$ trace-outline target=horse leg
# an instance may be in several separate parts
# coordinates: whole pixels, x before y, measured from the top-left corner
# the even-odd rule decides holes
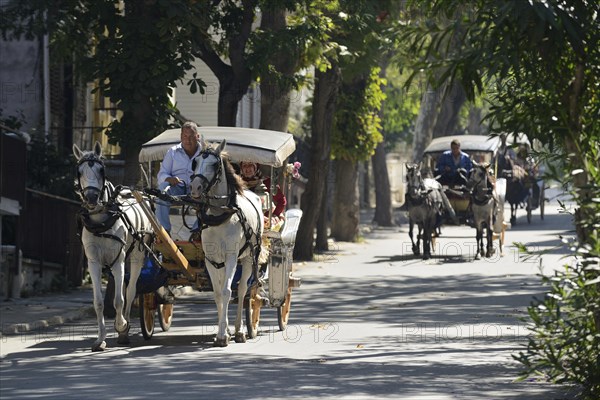
[[[136,297],[136,284],[140,274],[143,265],[144,253],[138,249],[134,249],[130,257],[130,276],[126,291],[125,302],[125,307],[123,315],[126,325],[124,330],[117,332],[119,333],[117,342],[120,344],[129,344],[129,339],[128,335],[130,327],[130,317],[132,305]]]
[[[427,259],[431,258],[431,251],[430,247],[432,232],[433,231],[426,227],[424,227],[423,232],[423,260],[427,260]]]
[[[422,236],[422,234],[423,228],[421,224],[417,224],[418,228],[417,238],[416,245],[417,251],[416,255],[419,255],[420,253],[420,247]]]
[[[92,351],[102,351],[106,348],[106,344],[105,340],[107,335],[103,312],[104,306],[104,301],[102,293],[101,279],[102,269],[101,264],[93,260],[89,260],[88,265],[88,270],[91,277],[93,288],[93,302],[98,324],[98,338],[93,344],[91,348]]]
[[[210,261],[206,260],[206,264],[212,285],[213,289],[213,296],[217,310],[218,322],[218,329],[214,346],[223,347],[227,345],[224,336],[219,336],[221,331],[220,329],[222,322],[226,317],[227,307],[223,300],[223,289],[226,279],[225,275],[226,271],[225,267],[218,269],[212,265]],[[225,334],[227,333],[225,329]]]
[[[242,272],[238,286],[238,304],[235,323],[235,343],[245,343],[246,339],[242,328],[243,308],[244,302],[248,287],[248,281],[252,273],[252,269],[253,257],[249,256],[244,258],[241,262],[242,268]]]
[[[115,279],[115,289],[114,306],[116,311],[116,315],[114,325],[115,330],[118,334],[117,344],[128,344],[128,334],[129,326],[127,321],[124,316],[124,275],[125,271],[124,260],[124,254],[123,252],[112,268],[112,272]]]
[[[418,256],[420,252],[419,250],[419,246],[414,242],[413,235],[414,223],[412,219],[409,219],[409,236],[411,240],[412,246],[412,250],[414,255]]]
[[[224,347],[228,346],[230,337],[228,330],[228,307],[232,294],[231,286],[237,265],[237,251],[226,255],[225,265],[223,268],[221,283],[218,287],[213,287],[215,294],[215,298],[219,315],[218,329],[214,346],[219,347]]]
[[[517,204],[510,203],[511,209],[511,214],[510,221],[511,225],[516,225],[516,218]]]
[[[495,252],[493,244],[493,217],[492,215],[488,218],[487,235],[487,246],[486,257],[488,258],[493,256]]]
[[[482,231],[479,225],[476,224],[475,228],[476,230],[476,244],[475,259],[479,259],[480,257],[480,250],[482,253],[482,243],[481,245],[482,239]]]

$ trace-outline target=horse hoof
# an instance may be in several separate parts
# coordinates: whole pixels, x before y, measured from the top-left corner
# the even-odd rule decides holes
[[[120,330],[115,326],[115,330],[119,335],[119,336],[124,334],[126,335],[128,334],[130,329],[130,325],[128,321],[125,326],[122,330]]]
[[[125,345],[130,344],[130,340],[128,334],[126,333],[122,334],[119,334],[119,335],[117,339],[117,343],[121,345]]]
[[[229,338],[216,338],[214,343],[213,344],[214,347],[227,347],[229,343]]]
[[[235,339],[234,339],[236,343],[246,343],[246,338],[243,332],[239,332],[235,334]]]
[[[427,260],[431,258],[431,255],[429,254],[425,254],[422,259],[425,260]]]
[[[94,352],[104,351],[106,348],[106,343],[107,342],[103,341],[99,343],[96,343],[92,346],[91,351]]]

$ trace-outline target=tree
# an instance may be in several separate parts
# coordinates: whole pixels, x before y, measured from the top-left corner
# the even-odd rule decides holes
[[[0,29],[4,38],[12,38],[24,35],[30,37],[48,32],[51,37],[51,46],[54,52],[73,62],[84,81],[95,82],[97,91],[117,105],[122,114],[120,118],[111,123],[106,132],[111,143],[120,145],[125,159],[125,184],[134,185],[139,181],[139,169],[138,156],[141,145],[161,132],[168,126],[169,119],[175,112],[169,101],[171,90],[191,67],[192,56],[191,46],[198,34],[196,27],[203,19],[204,11],[198,3],[181,0],[172,1],[156,0],[143,1],[135,0],[124,0],[120,3],[91,1],[73,1],[46,2],[31,0],[10,2],[4,8]]]
[[[294,259],[301,260],[312,260],[314,252],[314,230],[319,213],[327,177],[331,148],[331,133],[333,122],[331,117],[335,111],[341,75],[337,62],[332,59],[329,66],[323,66],[323,70],[317,69],[315,75],[315,85],[312,108],[311,131],[311,153],[310,168],[307,185],[301,201],[303,214],[299,227],[294,248]]]
[[[336,161],[336,182],[334,198],[334,209],[331,233],[335,239],[345,241],[355,241],[358,237],[359,214],[358,193],[358,161],[368,160],[374,152],[378,143],[382,141],[380,130],[379,110],[384,97],[381,88],[384,82],[379,76],[379,67],[373,67],[365,73],[356,74],[348,79],[349,71],[347,70],[347,81],[342,83],[341,90],[336,111],[332,151]]]
[[[238,104],[247,91],[250,84],[256,77],[256,70],[250,61],[249,48],[252,41],[253,30],[252,25],[256,17],[258,0],[243,0],[239,2],[232,0],[205,0],[201,2],[207,17],[198,21],[203,23],[200,28],[202,34],[194,41],[193,54],[205,62],[218,79],[219,83],[218,114],[218,126],[236,126]]]

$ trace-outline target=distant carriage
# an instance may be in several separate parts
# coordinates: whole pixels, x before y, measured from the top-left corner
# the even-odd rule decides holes
[[[540,216],[543,221],[544,217],[545,205],[545,185],[544,181],[540,179],[539,166],[531,155],[531,147],[527,138],[523,135],[518,135],[515,139],[512,135],[508,137],[499,150],[496,162],[499,176],[506,178],[507,182],[506,201],[511,205],[511,215],[510,220],[511,224],[515,225],[517,212],[518,208],[525,208],[528,223],[531,223],[532,217],[532,211],[539,208]]]
[[[506,193],[506,179],[497,175],[497,170],[494,166],[498,151],[501,145],[501,140],[497,137],[491,137],[479,135],[460,135],[434,138],[424,151],[422,164],[434,174],[436,164],[439,157],[446,151],[450,149],[452,140],[459,139],[461,146],[461,150],[468,154],[472,161],[480,166],[489,165],[487,171],[491,172],[490,181],[494,184],[496,206],[493,211],[493,217],[490,232],[493,238],[498,238],[501,252],[504,241],[505,231],[508,226],[505,222],[504,215],[504,204]],[[477,228],[473,219],[473,211],[470,205],[472,203],[473,193],[472,189],[465,186],[444,186],[444,190],[461,224],[469,224]],[[492,255],[486,251],[484,255]],[[470,177],[465,176],[465,182]]]

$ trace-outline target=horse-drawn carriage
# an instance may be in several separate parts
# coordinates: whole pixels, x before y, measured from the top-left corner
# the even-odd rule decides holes
[[[97,264],[111,267],[117,283],[115,302],[117,313],[115,327],[119,333],[119,343],[126,343],[133,290],[132,286],[138,290],[142,334],[147,339],[152,338],[157,312],[162,330],[168,330],[172,321],[175,300],[171,290],[174,286],[185,285],[201,291],[213,291],[220,323],[215,345],[226,346],[229,342],[227,307],[233,297],[232,286],[237,285],[238,308],[235,339],[240,342],[246,341],[241,326],[241,313],[244,308],[248,338],[257,336],[262,306],[276,307],[279,328],[285,330],[290,315],[292,288],[300,286],[300,279],[293,276],[292,253],[302,212],[296,209],[287,210],[282,221],[271,227],[272,195],[278,185],[285,190],[289,188],[293,171],[286,161],[295,149],[293,136],[285,133],[255,129],[224,127],[201,127],[201,131],[208,145],[196,159],[191,184],[191,195],[177,197],[165,195],[172,204],[182,206],[183,214],[200,215],[201,235],[190,233],[189,240],[173,240],[156,219],[151,208],[151,201],[164,195],[148,187],[145,195],[137,191],[112,190],[112,185],[105,179],[99,144],[93,152],[76,152],[81,195],[86,213],[108,221],[104,216],[115,215],[111,223],[125,225],[125,230],[105,222],[100,233],[94,233],[92,223],[87,238],[90,248],[100,248],[109,244],[118,248],[113,255],[100,255]],[[232,194],[230,180],[231,162],[259,162],[270,177],[271,185],[263,199],[240,186]],[[139,158],[140,163],[148,166],[149,177],[153,175],[152,162],[160,162],[170,147],[180,142],[180,129],[170,129],[143,145]],[[106,335],[100,300],[99,270],[95,270],[94,298],[99,324],[99,338],[91,348],[95,351],[104,349]],[[124,313],[122,293],[124,261],[132,249],[137,258],[131,262],[130,280],[138,284],[128,285],[128,296]],[[125,201],[128,213],[133,209],[137,216],[123,219]],[[139,254],[145,254],[143,266]],[[131,224],[139,219],[144,224]],[[236,282],[232,282],[237,269]]]
[[[531,223],[533,211],[539,208],[540,216],[543,221],[544,217],[545,203],[545,182],[541,179],[540,166],[532,157],[532,149],[528,138],[524,134],[514,135],[503,136],[504,141],[499,151],[496,166],[498,171],[498,175],[507,179],[506,200],[511,205],[511,210],[510,223],[515,225],[517,221],[516,217],[518,208],[525,208],[528,223]]]
[[[474,226],[477,230],[478,241],[482,234],[482,224],[487,228],[488,240],[488,251],[481,255],[491,256],[491,243],[494,236],[498,236],[501,253],[504,241],[504,237],[507,226],[504,219],[504,204],[506,192],[506,179],[498,176],[495,165],[502,140],[496,137],[473,135],[440,137],[433,139],[424,152],[422,165],[434,175],[440,172],[436,170],[437,162],[444,152],[451,148],[451,142],[456,138],[460,143],[460,150],[467,153],[473,164],[473,168],[469,174],[459,169],[464,184],[444,185],[443,189],[460,223]]]

